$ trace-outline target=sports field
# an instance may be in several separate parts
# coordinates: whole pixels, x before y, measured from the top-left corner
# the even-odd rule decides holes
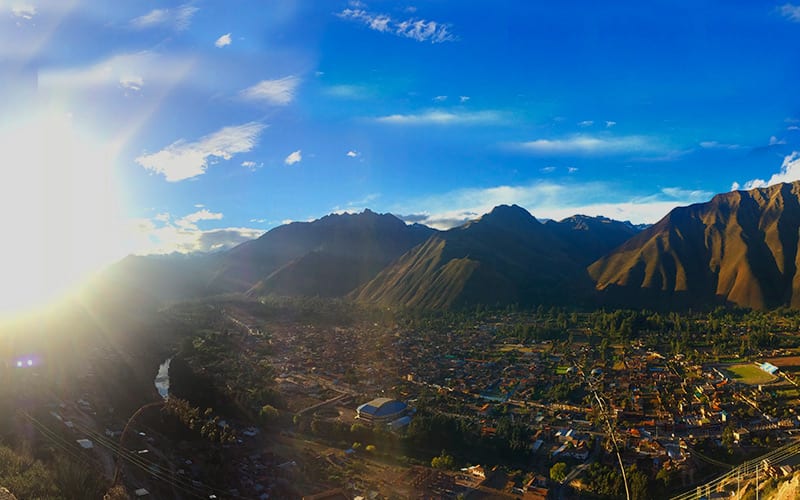
[[[761,384],[773,381],[776,377],[765,372],[753,363],[744,363],[728,366],[726,369],[732,376],[735,381],[753,385]]]

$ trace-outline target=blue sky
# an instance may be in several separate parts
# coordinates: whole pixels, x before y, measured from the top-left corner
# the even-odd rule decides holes
[[[354,2],[330,0],[190,2],[54,0],[0,0],[0,145],[5,150],[0,205],[16,241],[26,247],[3,257],[31,259],[30,246],[59,247],[70,259],[54,262],[79,272],[131,252],[206,251],[235,244],[288,220],[309,220],[336,211],[359,211],[366,207],[444,228],[478,216],[500,203],[519,203],[540,218],[559,218],[578,213],[653,223],[673,207],[709,199],[714,193],[800,178],[800,103],[798,99],[800,4],[743,1],[583,2],[472,1]],[[40,258],[56,259],[43,249]]]

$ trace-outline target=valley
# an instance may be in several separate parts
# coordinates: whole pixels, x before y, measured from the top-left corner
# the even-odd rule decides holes
[[[341,498],[362,495],[385,498],[617,498],[627,486],[636,498],[666,498],[681,494],[740,464],[746,475],[755,456],[773,457],[763,464],[767,488],[777,489],[797,463],[793,447],[800,429],[800,312],[788,301],[735,304],[745,295],[704,294],[709,279],[723,279],[728,258],[747,266],[748,249],[736,255],[734,212],[742,199],[764,199],[760,248],[792,254],[785,230],[793,212],[774,215],[796,186],[778,188],[720,195],[710,203],[675,210],[656,225],[644,229],[605,218],[578,217],[541,222],[519,206],[502,206],[461,227],[441,232],[368,211],[283,226],[223,253],[193,256],[130,257],[111,267],[84,289],[81,298],[38,317],[7,324],[5,378],[4,437],[7,456],[32,462],[52,490],[39,490],[20,475],[0,476],[0,482],[20,496],[59,497],[76,488],[162,498]],[[647,280],[638,283],[632,270],[612,284],[607,269],[623,270],[631,255],[638,255]],[[734,289],[761,287],[762,274],[739,274]],[[363,413],[387,403],[401,409],[385,419]],[[706,254],[690,236],[704,224],[709,224]],[[86,466],[81,473],[62,471],[65,456]],[[726,225],[711,224],[705,213],[726,213]],[[716,494],[731,494],[732,482],[715,481]],[[721,264],[718,270],[696,259],[705,255]],[[674,249],[676,253],[654,253],[647,248]],[[795,268],[785,264],[786,284]],[[628,481],[619,481],[620,461]],[[748,481],[742,495],[756,492]]]
[[[159,330],[171,333],[140,344],[139,356],[124,358],[110,346],[90,350],[75,379],[56,395],[40,377],[46,373],[13,368],[18,405],[7,428],[28,427],[27,438],[5,441],[31,447],[45,464],[64,453],[77,454],[108,485],[119,467],[121,484],[131,493],[143,489],[156,498],[191,498],[216,494],[220,498],[256,498],[265,493],[283,498],[303,498],[340,490],[350,495],[476,497],[487,495],[523,498],[553,494],[619,496],[621,484],[601,486],[601,479],[618,467],[607,426],[612,425],[623,462],[643,495],[665,499],[730,466],[793,441],[798,421],[800,358],[800,312],[765,313],[721,308],[708,313],[667,313],[627,310],[604,312],[541,307],[535,310],[485,309],[457,312],[393,311],[329,299],[260,299],[228,296],[178,303],[158,312]],[[411,410],[409,421],[393,429],[370,425],[357,418],[359,406],[378,396],[404,401]],[[165,412],[154,382],[160,362],[169,357],[170,396],[179,409]],[[568,482],[551,478],[551,468],[563,462]],[[194,430],[179,416],[187,411],[200,417]],[[110,392],[106,387],[123,383],[141,392]],[[775,376],[758,367],[765,361],[781,367]],[[89,439],[94,447],[82,451],[76,440]],[[153,407],[130,419],[138,406]]]

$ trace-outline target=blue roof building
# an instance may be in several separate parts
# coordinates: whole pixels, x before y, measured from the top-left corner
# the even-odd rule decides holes
[[[369,402],[361,405],[357,409],[357,417],[362,420],[372,423],[386,423],[391,422],[403,416],[406,412],[408,408],[406,404],[400,401],[389,398],[376,398]]]
[[[761,369],[766,372],[772,375],[774,375],[779,369],[778,367],[767,362],[765,362],[760,365]]]

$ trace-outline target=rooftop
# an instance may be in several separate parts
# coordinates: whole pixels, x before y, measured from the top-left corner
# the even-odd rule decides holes
[[[399,413],[405,410],[407,406],[405,403],[389,398],[377,398],[358,407],[357,410],[360,414],[367,414],[376,417],[383,417]]]

